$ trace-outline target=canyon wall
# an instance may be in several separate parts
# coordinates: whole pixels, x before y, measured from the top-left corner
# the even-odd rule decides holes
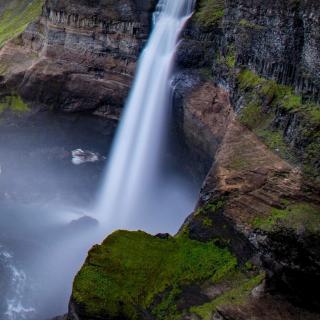
[[[36,106],[65,111],[95,111],[102,115],[117,116],[126,99],[135,69],[137,58],[149,34],[152,14],[155,5],[154,1],[77,1],[46,1],[43,6],[41,16],[29,25],[21,35],[8,43],[1,49],[0,62],[3,67],[1,79],[2,94],[16,92],[26,101]]]
[[[319,193],[320,153],[320,117],[319,94],[320,90],[319,3],[314,0],[277,0],[270,2],[259,0],[199,0],[194,15],[185,28],[177,55],[177,68],[174,78],[174,120],[181,143],[191,153],[198,172],[208,174],[201,191],[197,208],[186,220],[178,234],[173,237],[167,234],[151,236],[144,233],[120,231],[108,237],[102,245],[93,247],[75,281],[67,319],[208,319],[223,320],[272,319],[319,319],[320,251],[320,197]],[[64,111],[89,111],[104,116],[117,117],[129,90],[137,58],[148,36],[154,2],[133,0],[70,1],[46,0],[41,17],[29,25],[21,35],[6,44],[0,51],[1,95],[16,93],[32,105]]]
[[[212,157],[214,162],[204,183],[196,210],[187,219],[176,236],[160,235],[146,239],[146,234],[114,233],[103,244],[92,249],[82,269],[75,280],[69,315],[70,319],[99,317],[109,319],[269,319],[319,319],[319,268],[320,228],[319,161],[320,157],[319,124],[319,50],[317,30],[319,26],[319,5],[314,1],[238,1],[203,0],[197,2],[197,10],[185,29],[177,55],[177,71],[174,78],[174,110],[176,127],[186,148],[192,151],[193,162],[200,163],[199,172],[208,170]],[[88,294],[87,287],[96,284],[95,276],[111,284],[112,290]],[[205,276],[208,259],[212,254],[219,260],[224,249],[231,255],[223,262],[223,269],[218,262],[211,264],[212,268]],[[119,247],[123,241],[132,244],[133,248],[128,257],[118,253]],[[183,270],[185,248],[180,248],[181,242],[188,246],[189,265]],[[176,243],[179,258],[166,251],[172,242]],[[209,245],[200,255],[195,258],[194,246]],[[176,262],[175,276],[170,274],[171,258]],[[131,292],[130,277],[123,274],[135,274],[134,287]],[[142,274],[151,279],[150,286],[141,281]],[[149,250],[158,250],[156,261]],[[153,248],[146,245],[146,241],[157,243]],[[113,267],[116,262],[122,271],[117,272]],[[99,260],[108,251],[109,258]],[[126,280],[116,278],[121,274]],[[145,249],[138,252],[134,247]],[[129,294],[122,291],[125,287]]]

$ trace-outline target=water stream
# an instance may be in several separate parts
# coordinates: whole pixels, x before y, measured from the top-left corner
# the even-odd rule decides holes
[[[186,21],[192,12],[194,0],[161,0],[158,5],[153,17],[154,28],[146,47],[142,53],[133,87],[120,124],[104,179],[104,184],[98,200],[98,219],[108,222],[117,214],[117,220],[120,225],[126,225],[128,220],[137,214],[155,207],[162,180],[161,162],[166,132],[168,128],[168,117],[170,113],[171,99],[170,77],[172,73],[174,58],[180,33]],[[170,208],[162,208],[166,210]]]

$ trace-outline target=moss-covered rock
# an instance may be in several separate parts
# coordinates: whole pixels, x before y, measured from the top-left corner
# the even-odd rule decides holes
[[[320,119],[320,105],[309,101],[304,101],[301,95],[295,93],[291,87],[279,84],[273,80],[266,79],[260,76],[248,69],[244,69],[237,74],[238,93],[243,99],[243,106],[240,111],[239,116],[239,120],[258,135],[267,146],[283,158],[296,164],[300,163],[303,170],[310,177],[319,179],[320,171],[320,141],[319,137]]]
[[[302,230],[305,230],[311,233],[320,233],[320,208],[314,205],[307,203],[300,202],[302,203],[297,203],[289,204],[285,205],[283,209],[277,208],[272,208],[269,214],[264,217],[255,218],[253,221],[253,226],[262,230],[267,231],[271,231],[282,226],[283,227],[290,229],[290,228],[298,232]]]
[[[199,7],[195,15],[195,18],[198,23],[203,26],[207,27],[211,27],[219,23],[222,19],[224,15],[224,0],[200,0],[198,5]]]
[[[200,291],[203,284],[214,286],[225,282],[229,283],[221,293],[227,295],[219,300],[215,301],[214,306],[230,301],[229,297],[237,295],[240,300],[246,292],[256,284],[261,281],[261,277],[256,278],[257,273],[251,273],[246,270],[239,270],[237,266],[237,260],[226,248],[222,248],[211,242],[204,243],[192,240],[184,236],[174,237],[163,239],[141,232],[117,231],[111,235],[99,246],[95,246],[89,253],[87,260],[75,279],[72,296],[72,309],[79,313],[81,319],[150,319],[180,319],[183,314],[187,313],[190,307],[210,302],[211,298]],[[186,304],[183,302],[190,291],[196,291],[200,298]],[[240,283],[244,290],[235,289]],[[230,277],[238,280],[230,282]]]

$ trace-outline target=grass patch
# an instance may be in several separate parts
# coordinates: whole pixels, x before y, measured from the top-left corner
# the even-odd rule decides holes
[[[267,217],[262,217],[254,219],[253,224],[254,227],[267,231],[272,231],[276,225],[283,225],[289,228],[297,230],[302,228],[312,232],[320,232],[320,208],[306,203],[299,203],[297,204],[288,205],[285,209],[279,209],[273,208],[269,216]]]
[[[276,152],[283,158],[295,163],[302,162],[302,167],[305,174],[309,177],[318,179],[319,175],[318,161],[320,153],[319,126],[320,128],[320,105],[309,101],[303,101],[302,97],[296,94],[291,86],[280,85],[276,81],[267,79],[259,76],[250,70],[246,69],[237,74],[238,85],[241,90],[244,97],[245,105],[239,115],[239,121],[257,134],[269,148]],[[300,124],[298,129],[303,137],[302,141],[306,141],[308,143],[303,146],[303,152],[288,145],[284,138],[284,129],[281,128],[277,129],[273,127],[273,121],[277,110],[284,114],[295,113],[300,119]]]
[[[29,106],[25,103],[19,95],[18,95],[12,94],[14,95],[6,96],[0,99],[0,113],[1,113],[7,110],[10,110],[17,114],[27,112],[30,110]]]
[[[263,82],[263,78],[260,77],[249,69],[245,69],[238,74],[238,79],[239,85],[241,89],[252,89],[262,84]]]
[[[24,31],[28,24],[33,21],[40,16],[42,7],[44,0],[13,0],[8,3],[5,8],[0,17],[0,48],[5,44],[5,42],[17,36]]]
[[[227,305],[240,305],[244,303],[254,288],[261,283],[265,276],[264,274],[260,274],[250,278],[246,277],[243,273],[236,273],[233,278],[229,279],[232,283],[232,288],[224,293],[220,295],[212,301],[201,306],[193,307],[189,310],[193,313],[197,314],[203,320],[209,320],[213,319],[213,316],[216,311],[218,306]]]
[[[265,27],[252,23],[249,21],[245,19],[241,19],[239,23],[240,26],[242,27],[251,29],[256,30],[261,30],[265,29]]]
[[[228,250],[217,247],[214,243],[202,243],[182,237],[163,239],[153,237],[141,231],[137,232],[118,231],[107,238],[101,246],[95,246],[90,252],[87,261],[76,277],[73,290],[73,297],[77,303],[83,305],[88,316],[107,315],[114,317],[128,317],[132,319],[139,319],[138,307],[146,310],[158,295],[169,291],[154,310],[157,319],[168,319],[176,313],[176,308],[174,302],[182,286],[208,279],[220,279],[236,268],[237,260]]]
[[[195,18],[198,23],[206,27],[214,26],[218,24],[222,19],[224,15],[224,0],[200,0],[199,7],[195,15]]]
[[[248,104],[242,111],[239,119],[241,123],[252,129],[253,129],[259,126],[264,119],[265,115],[263,114],[261,110],[261,106],[258,100],[256,99],[252,99]]]
[[[237,59],[236,55],[236,51],[234,45],[230,45],[228,48],[228,53],[226,57],[225,62],[227,66],[229,69],[233,69],[236,65]]]
[[[215,201],[207,203],[207,204],[201,207],[195,212],[194,216],[198,216],[203,215],[213,214],[217,213],[224,208],[225,204],[225,199],[223,198],[219,198],[215,200]]]
[[[293,88],[289,86],[279,84],[273,80],[270,80],[259,76],[255,73],[249,69],[245,69],[238,74],[238,81],[240,89],[253,91],[257,94],[257,98],[262,98],[267,97],[271,101],[273,106],[280,106],[290,111],[299,111],[303,113],[314,122],[320,123],[320,105],[315,103],[305,102],[302,101],[302,97],[294,92]]]
[[[289,147],[286,143],[283,136],[283,132],[281,130],[277,130],[265,127],[263,127],[256,130],[255,131],[255,132],[260,139],[272,150],[279,154],[282,158],[290,160],[294,160],[294,158],[291,154],[289,148]]]

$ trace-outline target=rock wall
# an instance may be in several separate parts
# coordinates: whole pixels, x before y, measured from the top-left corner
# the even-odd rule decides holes
[[[88,1],[57,1],[49,0],[44,3],[41,17],[35,22],[29,25],[19,38],[8,43],[0,52],[0,63],[5,66],[1,81],[2,91],[18,91],[23,98],[33,104],[66,111],[79,111],[86,110],[95,111],[103,115],[117,116],[127,96],[134,72],[137,58],[148,36],[151,22],[151,14],[154,9],[155,2],[151,0],[147,1]]]
[[[189,83],[194,83],[194,92],[200,91],[204,81],[209,81],[229,94],[232,110],[220,133],[223,140],[211,129],[211,138],[207,140],[207,120],[213,129],[219,122],[204,113],[206,104],[196,105],[197,112],[191,119],[189,107],[190,94],[186,93],[181,99],[179,90],[176,105],[184,122],[180,128],[189,148],[211,154],[213,149],[215,161],[202,189],[197,210],[187,219],[181,230],[193,239],[205,241],[212,240],[228,244],[240,261],[253,255],[267,271],[266,290],[281,292],[297,304],[311,308],[319,308],[317,290],[319,279],[316,257],[319,247],[319,170],[320,148],[319,131],[320,125],[319,110],[319,56],[318,35],[312,30],[319,29],[319,4],[314,1],[224,1],[198,1],[198,9],[186,29],[176,60],[180,68],[180,74],[188,74],[188,78],[179,76],[180,87],[188,87],[187,93],[191,91]],[[247,319],[244,315],[240,316],[233,312],[225,310],[216,314],[217,319]],[[209,90],[208,99],[215,92],[218,88]],[[196,125],[198,130],[188,129]],[[213,8],[211,15],[206,14]],[[312,220],[315,228],[310,226]]]
[[[319,60],[320,50],[317,32],[320,26],[319,13],[319,5],[316,1],[308,0],[302,1],[278,0],[271,3],[264,1],[235,1],[202,0],[198,2],[197,11],[185,30],[182,43],[177,56],[177,61],[182,73],[192,75],[197,74],[212,81],[229,92],[231,102],[240,120],[247,107],[255,108],[257,112],[251,112],[251,123],[243,121],[253,131],[273,150],[282,150],[279,154],[294,163],[300,164],[309,175],[319,179],[320,167],[320,142],[319,138],[320,118],[319,92],[320,88]],[[218,17],[214,20],[210,19],[214,14]]]
[[[319,3],[314,0],[277,0],[270,2],[259,0],[198,0],[196,14],[186,27],[177,55],[177,72],[174,78],[174,110],[176,127],[186,148],[193,151],[193,159],[200,174],[209,172],[202,188],[197,209],[188,217],[177,236],[161,235],[154,237],[142,233],[118,232],[90,251],[87,261],[75,280],[68,319],[249,319],[319,319],[319,298],[320,199],[318,182],[320,169],[319,42]],[[0,51],[0,87],[2,95],[16,92],[34,105],[66,111],[90,111],[102,115],[116,117],[127,95],[135,69],[136,59],[148,35],[154,1],[122,0],[78,1],[46,0],[41,17],[33,23],[18,37],[6,44]],[[124,254],[129,246],[130,254]]]

